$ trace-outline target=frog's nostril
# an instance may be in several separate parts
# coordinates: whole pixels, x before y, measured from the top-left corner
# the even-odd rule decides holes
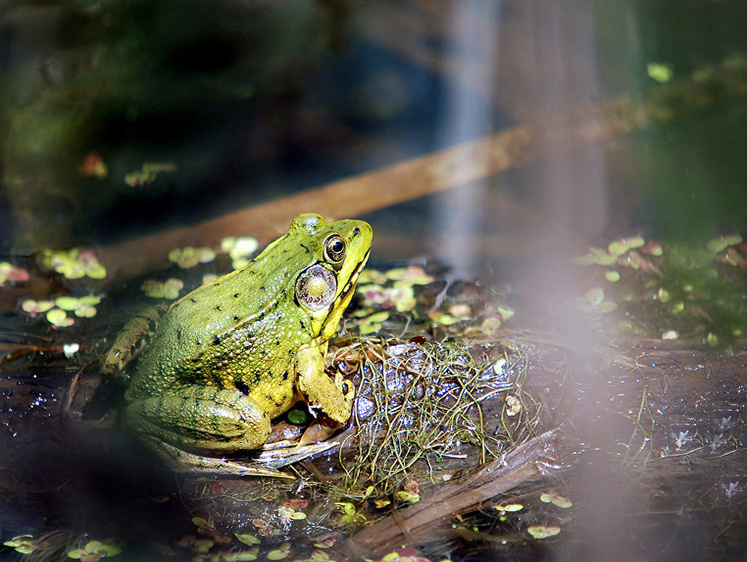
[[[360,229],[357,227],[355,227],[353,231],[353,236],[355,236],[359,234],[360,233]]]

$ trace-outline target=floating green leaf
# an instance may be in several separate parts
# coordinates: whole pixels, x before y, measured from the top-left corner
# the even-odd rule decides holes
[[[619,272],[615,271],[607,271],[605,274],[605,278],[610,282],[614,283],[620,280],[620,276]]]
[[[561,532],[561,528],[557,526],[552,526],[534,525],[527,528],[527,530],[532,537],[536,539],[543,539],[557,535]]]
[[[188,269],[202,263],[208,263],[214,260],[216,255],[215,251],[208,247],[187,247],[183,248],[177,248],[170,251],[168,257],[171,262],[176,263],[181,269]]]
[[[551,503],[556,506],[564,509],[568,508],[572,506],[572,502],[568,499],[561,495],[555,490],[551,490],[540,495],[540,500],[545,503]]]
[[[10,540],[3,543],[4,545],[15,549],[18,553],[26,555],[31,553],[39,547],[33,536],[28,534],[17,536]]]
[[[140,288],[148,297],[155,298],[162,298],[172,300],[178,298],[180,292],[184,285],[183,281],[175,278],[169,278],[164,283],[157,280],[151,279],[144,281]]]
[[[268,560],[282,560],[288,557],[291,552],[290,543],[285,542],[277,549],[268,552],[266,556]]]
[[[23,281],[27,281],[30,279],[28,272],[20,268],[18,268],[7,262],[0,262],[0,285],[4,284],[7,281],[16,282]]]
[[[673,68],[669,65],[661,63],[652,62],[647,64],[647,75],[657,82],[664,83],[671,81],[674,75]]]

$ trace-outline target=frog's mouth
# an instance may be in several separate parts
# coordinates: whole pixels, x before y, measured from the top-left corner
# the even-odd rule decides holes
[[[352,298],[359,276],[367,261],[370,255],[370,248],[364,257],[356,266],[352,273],[349,277],[347,282],[338,296],[330,305],[328,309],[328,313],[324,323],[324,333],[329,327],[333,322],[335,331],[342,314]]]
[[[362,260],[358,264],[350,276],[345,286],[341,292],[340,295],[336,301],[341,302],[351,295],[354,290],[361,272],[367,262],[370,255],[370,248]]]

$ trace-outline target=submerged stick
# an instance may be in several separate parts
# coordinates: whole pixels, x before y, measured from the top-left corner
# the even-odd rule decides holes
[[[554,457],[555,442],[561,429],[556,428],[540,435],[515,448],[487,465],[464,481],[447,485],[431,496],[410,507],[396,511],[386,518],[358,532],[351,537],[353,548],[369,553],[375,553],[404,544],[412,545],[435,538],[434,533],[438,533],[438,524],[444,520],[475,509],[485,502],[541,474],[537,466],[541,460]]]
[[[150,270],[168,265],[167,254],[172,248],[190,245],[218,247],[223,237],[251,235],[267,242],[283,233],[293,217],[302,212],[313,211],[331,218],[356,216],[489,177],[551,153],[594,144],[673,119],[690,111],[710,107],[722,99],[747,94],[747,81],[744,75],[747,59],[726,59],[720,66],[700,70],[685,78],[652,88],[643,100],[634,100],[625,95],[602,105],[539,123],[528,124],[391,166],[227,214],[198,224],[157,233],[101,248],[99,257],[109,270],[110,279],[136,276]],[[499,205],[516,206],[507,196]]]
[[[192,245],[218,247],[225,236],[253,235],[265,243],[283,233],[292,219],[301,212],[317,212],[332,218],[356,216],[457,186],[506,170],[520,162],[534,136],[529,128],[520,127],[513,130],[400,163],[393,166],[339,181],[320,187],[230,213],[198,224],[148,235],[99,249],[99,257],[106,266],[111,278],[134,276],[156,268],[168,265],[167,254],[171,248]]]

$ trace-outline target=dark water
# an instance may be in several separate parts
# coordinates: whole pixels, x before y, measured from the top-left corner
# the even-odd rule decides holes
[[[586,144],[555,137],[501,174],[488,174],[443,192],[378,208],[362,216],[375,228],[372,264],[432,258],[450,268],[451,276],[511,294],[524,306],[518,327],[544,328],[558,317],[558,299],[584,293],[566,258],[616,237],[641,234],[648,239],[699,244],[720,234],[747,233],[745,61],[747,7],[737,2],[572,2],[554,6],[539,2],[373,2],[188,2],[11,2],[0,7],[0,260],[33,269],[25,256],[46,248],[95,247],[205,219],[408,160],[489,135],[531,125],[541,131],[558,120],[626,98],[649,117],[646,123]],[[149,533],[161,521],[170,539],[191,523],[185,510],[148,503],[163,490],[173,494],[174,481],[130,464],[137,455],[115,437],[70,435],[58,417],[70,380],[84,363],[103,351],[140,287],[125,275],[109,284],[87,278],[76,284],[59,279],[5,282],[0,288],[3,354],[32,343],[35,352],[2,365],[2,487],[12,499],[2,504],[1,538],[65,529],[102,538],[124,528],[130,533]],[[582,460],[589,485],[572,539],[488,551],[508,560],[586,555],[611,559],[633,534],[651,547],[649,560],[698,552],[698,559],[738,558],[744,547],[729,532],[696,534],[700,520],[720,513],[726,530],[744,506],[745,475],[725,454],[723,476],[701,459],[684,460],[686,475],[633,485],[604,459]],[[703,422],[710,401],[706,395],[692,410],[665,411],[657,450],[709,449],[719,434],[735,452],[742,448],[743,398]],[[61,329],[30,318],[19,308],[24,298],[45,299],[57,291],[78,296],[94,293],[128,298],[102,303],[100,317]],[[586,330],[560,320],[559,332],[582,357],[595,342]],[[592,539],[595,520],[626,529],[608,541]],[[108,509],[112,503],[125,504],[131,489],[144,499],[133,511]],[[83,351],[72,361],[60,354],[61,343],[82,343]],[[650,501],[649,520],[618,516]],[[361,190],[353,199],[378,201],[378,190]],[[598,380],[580,375],[583,384],[597,389]]]

